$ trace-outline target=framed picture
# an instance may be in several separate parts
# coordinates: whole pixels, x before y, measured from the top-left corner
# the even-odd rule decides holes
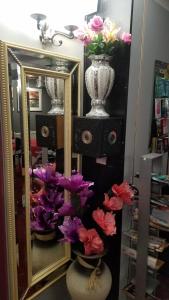
[[[30,88],[41,88],[42,86],[42,76],[31,75],[27,75],[26,77],[27,81],[27,86],[28,90]]]
[[[42,89],[36,88],[27,88],[27,95],[29,103],[30,111],[42,111]]]

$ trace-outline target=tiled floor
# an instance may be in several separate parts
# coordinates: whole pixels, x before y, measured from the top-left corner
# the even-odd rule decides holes
[[[36,300],[71,300],[71,299],[68,293],[65,282],[65,278],[63,278],[60,280],[55,284],[51,287],[49,288],[40,295],[39,296]]]
[[[158,296],[160,300],[169,300],[169,277],[160,275],[158,279],[159,279],[160,283],[160,284],[157,289],[156,294],[157,298]]]

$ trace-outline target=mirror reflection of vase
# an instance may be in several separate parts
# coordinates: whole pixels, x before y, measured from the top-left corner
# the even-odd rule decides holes
[[[51,108],[48,112],[48,114],[57,115],[63,115],[64,113],[64,79],[58,78],[49,77],[45,77],[45,86],[48,94],[51,99],[52,99],[51,102],[52,107]],[[57,66],[56,66],[55,70],[59,72],[68,72],[68,65],[64,62],[57,62]]]
[[[53,230],[45,230],[47,231],[43,230],[45,231],[35,231],[34,234],[34,238],[40,241],[45,242],[51,241],[56,239],[56,232]]]

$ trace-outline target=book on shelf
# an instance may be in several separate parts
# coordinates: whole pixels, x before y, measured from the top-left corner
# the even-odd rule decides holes
[[[148,246],[150,250],[158,252],[161,252],[169,246],[169,243],[166,242],[166,239],[165,239],[152,235],[149,236],[149,241]],[[137,242],[138,238],[138,232],[136,230],[132,229],[128,231],[126,231],[123,233],[124,235],[129,237],[135,242]]]
[[[157,208],[152,208],[151,216],[157,219],[165,224],[166,224],[167,227],[169,227],[169,210],[168,210],[164,208],[165,209]]]
[[[151,193],[151,196],[152,198],[157,200],[160,199],[167,201],[168,201],[169,204],[169,195],[167,194],[162,193],[162,194]]]
[[[168,175],[164,175],[152,174],[151,179],[152,177],[152,181],[159,183],[165,184],[169,184],[169,176]]]
[[[158,270],[163,266],[165,262],[161,260],[156,258],[157,257],[153,257],[149,255],[148,255],[147,259],[147,263],[148,267],[154,270]],[[135,249],[125,246],[123,246],[122,249],[123,253],[128,256],[134,259],[135,261],[137,258],[137,251]]]
[[[151,215],[150,218],[150,226],[154,226],[152,225],[156,226],[156,229],[158,225],[159,228],[158,229],[164,230],[168,231],[169,229],[169,223],[159,219],[160,218],[155,218],[155,217]]]
[[[152,183],[151,188],[151,192],[155,194],[161,195],[162,193],[162,185],[159,185],[159,183],[155,181],[153,182]]]
[[[135,287],[135,281],[134,283],[132,279],[132,281],[126,285],[123,289],[123,290],[129,298],[137,300],[138,299],[135,299],[136,294]],[[155,288],[154,286],[150,287],[152,286],[147,286],[146,294],[145,295],[145,299],[148,300],[162,300],[154,295],[153,296],[153,291],[151,290]]]
[[[151,197],[151,200],[150,201],[152,205],[156,206],[160,206],[165,208],[166,210],[168,207],[168,212],[169,210],[169,201],[162,197],[156,198],[158,197]]]
[[[161,230],[169,231],[169,223],[165,221],[153,216],[154,215],[150,215],[150,226],[155,228]],[[133,211],[133,220],[137,222],[138,222],[139,216],[139,212],[138,208],[135,208]]]

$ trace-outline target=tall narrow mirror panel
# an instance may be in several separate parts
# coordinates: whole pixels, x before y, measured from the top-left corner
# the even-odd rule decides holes
[[[27,253],[26,228],[26,217],[25,194],[25,178],[24,157],[23,128],[23,119],[22,115],[18,110],[22,111],[21,86],[21,67],[12,55],[8,51],[8,65],[9,87],[10,102],[11,122],[11,138],[13,162],[13,173],[14,195],[15,219],[16,244],[17,254],[17,268],[18,282],[22,282],[22,285],[18,285],[18,293],[20,297],[27,287],[28,283],[28,278],[24,275],[28,272],[27,263]]]
[[[6,162],[4,168],[4,179],[6,195],[6,208],[9,254],[9,279],[11,286],[11,300],[32,299],[65,273],[66,265],[70,258],[70,245],[61,242],[62,235],[58,227],[65,218],[57,213],[64,201],[69,201],[69,195],[62,189],[57,186],[57,178],[61,173],[69,177],[72,169],[77,169],[79,160],[72,152],[71,138],[72,132],[72,117],[79,114],[79,60],[54,53],[25,48],[0,42],[1,48],[1,60],[2,72],[1,81],[2,101],[1,105],[2,113],[2,131],[4,143],[4,158]]]

